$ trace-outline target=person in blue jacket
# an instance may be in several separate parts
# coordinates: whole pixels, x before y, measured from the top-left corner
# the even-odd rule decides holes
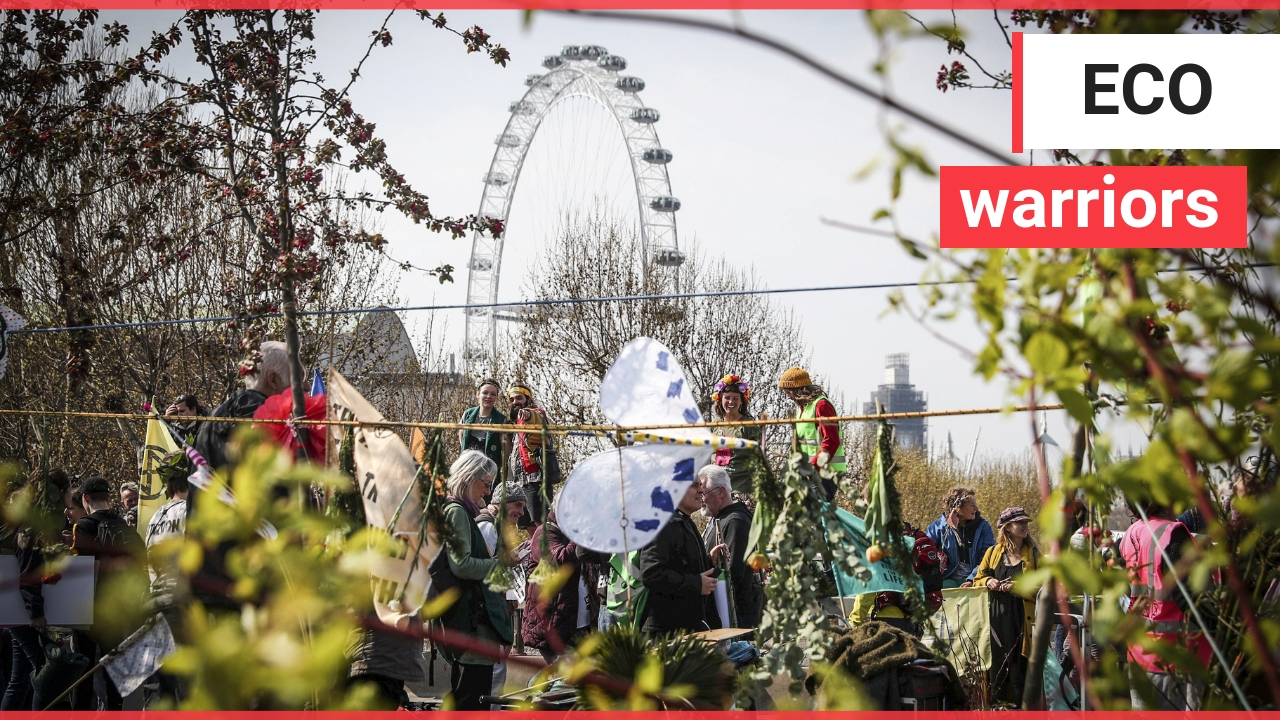
[[[994,545],[994,534],[989,523],[981,517],[976,501],[976,491],[971,488],[955,487],[949,491],[945,501],[943,515],[926,529],[926,533],[944,553],[947,561],[943,574],[943,588],[971,587],[979,563],[987,549]]]

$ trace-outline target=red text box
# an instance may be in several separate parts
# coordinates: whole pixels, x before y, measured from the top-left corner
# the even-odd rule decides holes
[[[1163,167],[1057,166],[1025,167],[945,166],[940,172],[941,248],[1244,248],[1247,244],[1247,176],[1246,167]]]

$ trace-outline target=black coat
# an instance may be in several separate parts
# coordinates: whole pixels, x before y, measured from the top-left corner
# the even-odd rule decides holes
[[[211,468],[215,470],[227,464],[226,447],[229,438],[234,431],[242,427],[243,423],[210,422],[199,424],[196,433],[195,449],[202,455]],[[228,418],[251,418],[266,399],[265,395],[255,390],[245,390],[237,392],[212,411],[211,417]]]
[[[736,502],[723,508],[713,522],[709,522],[703,537],[708,552],[717,545],[716,528],[718,524],[720,536],[719,541],[727,545],[730,552],[729,574],[732,582],[733,600],[738,627],[751,628],[758,624],[759,617],[758,596],[760,586],[755,573],[745,562],[745,553],[753,516],[744,504]]]
[[[192,581],[192,594],[205,605],[233,609],[239,607],[239,603],[228,595],[232,584],[225,566],[226,555],[234,545],[234,541],[225,541],[204,552],[201,565]],[[199,425],[194,446],[214,470],[227,465],[226,446],[232,433],[245,423],[207,422]],[[235,393],[211,412],[212,417],[251,418],[266,399],[265,395],[255,390],[243,390]],[[189,519],[199,514],[200,505],[206,502],[219,502],[215,497],[206,497],[204,492],[193,486],[188,496],[187,515]]]
[[[642,630],[646,632],[666,632],[680,630],[697,631],[720,628],[719,617],[715,607],[714,594],[701,595],[702,580],[700,574],[712,568],[710,557],[693,521],[689,516],[678,510],[654,540],[640,552],[639,561],[642,582],[648,594]]]

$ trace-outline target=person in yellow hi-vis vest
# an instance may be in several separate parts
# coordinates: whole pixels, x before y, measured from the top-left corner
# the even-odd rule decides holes
[[[815,467],[828,469],[841,479],[846,469],[845,451],[841,441],[839,424],[834,422],[802,422],[795,425],[795,436],[800,449],[808,457]],[[792,367],[784,372],[777,385],[798,406],[798,419],[811,419],[839,416],[822,387],[813,383],[807,371],[799,367]],[[824,478],[822,482],[824,491],[828,500],[835,499],[836,483]]]

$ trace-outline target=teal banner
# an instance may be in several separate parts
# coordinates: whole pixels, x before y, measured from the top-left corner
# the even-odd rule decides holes
[[[886,592],[904,592],[905,588],[904,580],[894,568],[887,557],[873,564],[866,563],[866,552],[871,543],[866,534],[865,524],[862,519],[844,510],[836,508],[836,514],[842,526],[852,538],[852,544],[845,548],[846,552],[854,552],[861,558],[864,565],[869,565],[872,575],[868,582],[864,583],[852,576],[844,573],[839,569],[835,569],[835,581],[841,597],[851,597],[864,594]],[[905,538],[909,550],[914,548],[914,538]],[[923,587],[917,579],[917,584],[923,594]]]

